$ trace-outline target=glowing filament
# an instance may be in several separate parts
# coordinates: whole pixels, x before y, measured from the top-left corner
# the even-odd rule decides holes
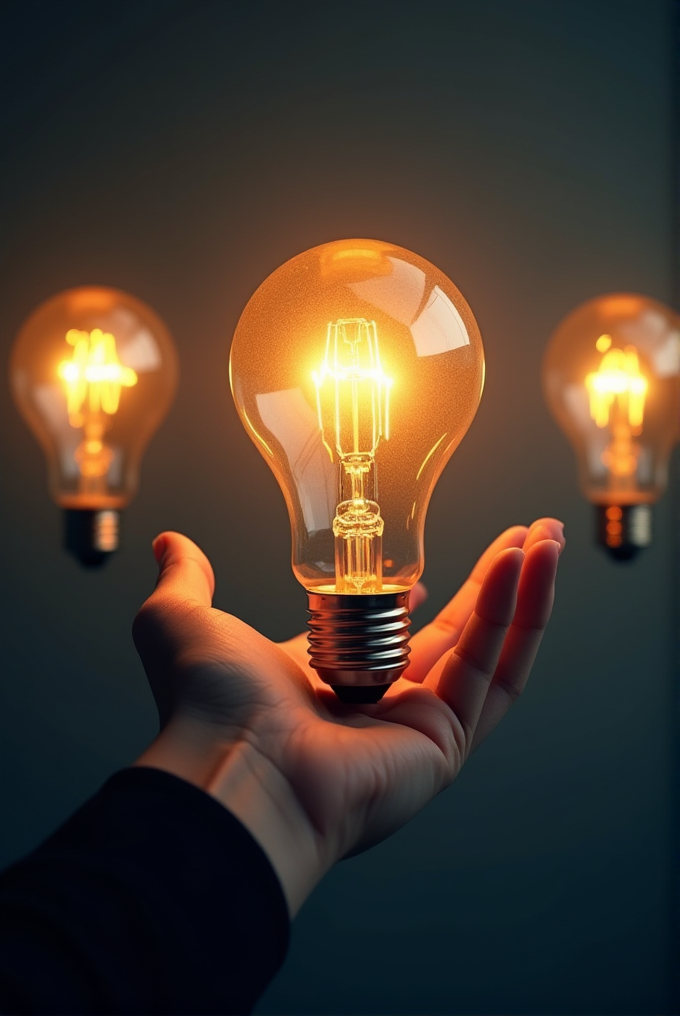
[[[138,381],[136,372],[119,362],[114,335],[95,329],[90,332],[70,329],[65,340],[74,347],[71,359],[61,361],[57,369],[58,375],[65,383],[69,421],[74,428],[83,426],[86,415],[104,413],[111,416],[118,411],[122,387],[133,387]]]
[[[334,447],[341,459],[351,456],[373,456],[381,438],[389,439],[389,393],[393,382],[384,372],[380,361],[377,332],[375,322],[358,319],[341,319],[328,325],[325,359],[318,370],[311,373],[316,386],[319,423],[325,444],[332,456]],[[334,434],[331,440],[327,439],[323,413],[324,403],[332,407]]]
[[[336,452],[342,464],[339,497],[332,529],[335,537],[336,588],[338,592],[366,593],[379,592],[382,587],[382,537],[384,525],[375,496],[377,489],[375,455],[380,439],[389,439],[389,394],[393,381],[384,372],[380,360],[376,324],[361,317],[328,323],[325,358],[318,371],[311,373],[316,387],[318,416],[322,439],[332,458]]]
[[[642,428],[646,395],[648,388],[648,381],[640,371],[638,356],[635,347],[628,346],[623,349],[609,349],[602,358],[598,370],[587,375],[585,382],[589,395],[590,413],[597,426],[601,428],[607,427],[614,416],[618,417],[627,424],[633,434],[640,433]]]

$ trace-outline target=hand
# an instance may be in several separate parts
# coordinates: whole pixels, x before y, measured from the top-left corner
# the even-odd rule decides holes
[[[177,533],[162,533],[153,544],[160,571],[157,586],[135,619],[133,635],[159,709],[162,733],[136,763],[164,769],[200,786],[223,803],[244,823],[267,853],[281,881],[292,915],[332,863],[388,837],[453,780],[468,756],[494,728],[523,689],[551,611],[558,556],[564,544],[560,522],[543,518],[528,528],[519,525],[504,532],[483,554],[466,583],[433,622],[411,638],[411,665],[378,704],[344,706],[308,665],[306,634],[276,645],[234,616],[210,607],[215,584],[209,561],[194,543]],[[416,605],[425,594],[419,585],[411,596]]]

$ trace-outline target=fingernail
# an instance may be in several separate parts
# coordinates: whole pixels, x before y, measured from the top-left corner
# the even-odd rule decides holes
[[[153,540],[152,545],[154,556],[159,567],[161,566],[166,547],[166,542],[163,536],[159,535]]]
[[[557,561],[562,549],[562,545],[557,540],[549,538],[544,538],[533,544],[529,552],[530,554],[537,550],[540,547],[548,546],[552,548],[555,554],[555,561]]]

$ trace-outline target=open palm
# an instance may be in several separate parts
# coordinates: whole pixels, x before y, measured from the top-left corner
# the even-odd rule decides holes
[[[269,800],[295,828],[296,843],[304,826],[305,849],[322,873],[341,857],[366,848],[397,829],[454,779],[466,758],[499,721],[523,689],[551,611],[557,560],[563,543],[562,526],[553,519],[541,519],[528,528],[520,526],[507,530],[484,553],[466,583],[433,622],[412,637],[410,666],[379,703],[344,706],[308,665],[306,634],[277,645],[235,617],[211,607],[214,582],[209,562],[193,542],[177,533],[163,533],[153,547],[161,568],[157,588],[138,613],[133,634],[160,711],[162,734],[139,763],[169,768],[191,780],[194,761],[207,754],[211,766],[226,769],[227,803],[257,837]],[[265,819],[265,832],[259,838],[270,856],[282,838],[274,820]],[[178,744],[191,761],[177,769]],[[416,586],[411,603],[421,601],[425,591]]]

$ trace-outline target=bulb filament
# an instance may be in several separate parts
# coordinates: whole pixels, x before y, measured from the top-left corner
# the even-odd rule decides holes
[[[612,438],[602,455],[602,461],[610,471],[611,476],[620,480],[614,485],[619,487],[622,478],[631,478],[636,471],[640,448],[639,444],[632,439],[642,431],[648,381],[640,370],[638,354],[634,346],[626,346],[623,350],[616,348],[607,350],[602,358],[598,370],[587,375],[585,381],[589,396],[590,415],[599,428],[610,427]],[[599,349],[604,348],[601,342]]]
[[[103,436],[119,407],[122,388],[137,385],[137,373],[119,362],[114,336],[97,328],[90,332],[71,329],[66,334],[66,342],[73,347],[71,358],[60,361],[56,372],[65,385],[69,421],[72,427],[84,429],[84,437],[74,454],[81,474],[81,492],[93,493],[101,491],[106,473],[113,458],[113,452],[104,443]]]
[[[332,459],[337,455],[340,463],[339,499],[333,524],[335,541],[336,588],[338,592],[373,593],[382,590],[382,539],[384,524],[377,499],[376,451],[381,440],[389,438],[389,394],[393,382],[385,373],[381,365],[376,323],[362,318],[338,319],[328,325],[325,358],[318,371],[312,373],[316,389],[319,426],[323,441]]]
[[[97,329],[89,332],[70,329],[65,340],[74,347],[71,359],[62,361],[58,367],[58,374],[65,382],[69,420],[72,426],[81,427],[84,423],[84,407],[87,402],[86,412],[93,413],[103,412],[113,416],[119,408],[121,388],[134,386],[138,381],[135,371],[121,364],[118,358],[114,336]]]

